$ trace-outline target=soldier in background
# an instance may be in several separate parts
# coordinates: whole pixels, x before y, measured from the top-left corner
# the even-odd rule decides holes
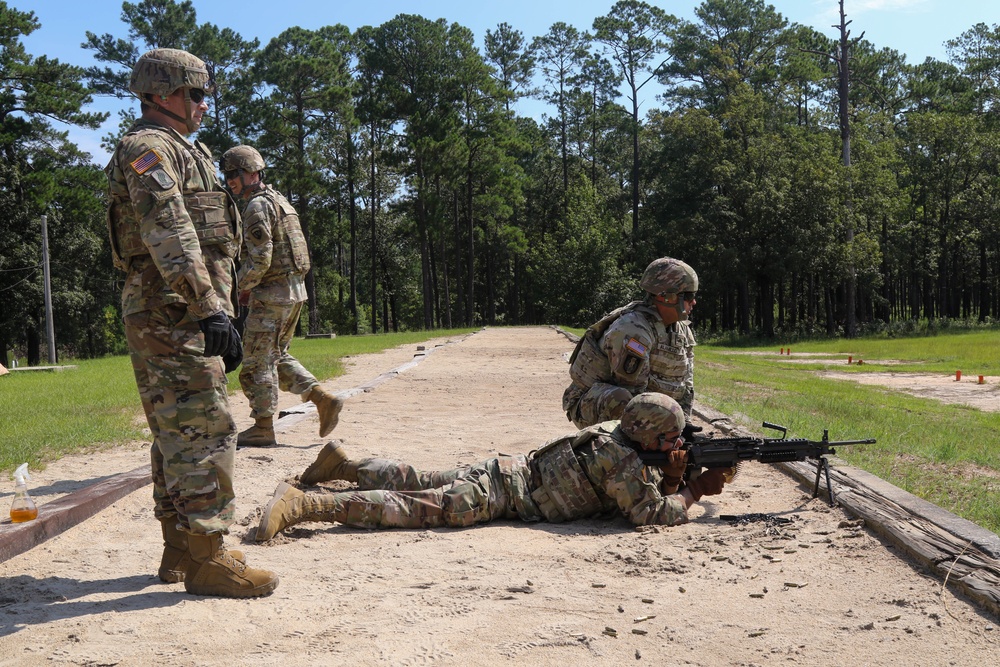
[[[665,257],[653,261],[646,269],[639,284],[646,293],[645,300],[632,302],[612,312],[588,328],[578,343],[570,361],[571,383],[563,394],[563,407],[569,420],[580,428],[607,420],[619,418],[632,397],[642,392],[658,392],[670,396],[680,404],[688,423],[683,437],[688,438],[702,429],[689,423],[694,398],[694,347],[696,343],[688,318],[696,302],[698,276],[690,266],[680,260]]]
[[[265,163],[257,150],[242,144],[226,151],[219,164],[230,191],[245,203],[243,214],[243,256],[238,276],[239,304],[250,307],[244,330],[243,366],[239,376],[241,387],[249,402],[255,423],[238,435],[238,446],[269,446],[277,444],[272,419],[277,409],[279,389],[300,395],[303,401],[313,401],[320,417],[320,437],[328,435],[337,424],[343,401],[322,387],[313,375],[289,353],[289,346],[303,306],[307,299],[304,278],[310,267],[309,253],[296,211],[282,194],[263,182]]]
[[[552,440],[528,455],[499,456],[471,466],[440,472],[421,472],[408,465],[381,459],[350,460],[337,441],[329,442],[298,480],[303,485],[338,479],[359,484],[359,491],[305,493],[287,483],[280,483],[263,513],[255,540],[266,541],[287,527],[306,521],[337,522],[359,527],[435,528],[469,526],[497,519],[559,522],[589,517],[618,510],[634,525],[677,525],[688,521],[687,509],[702,497],[721,493],[729,469],[711,469],[688,483],[678,494],[676,481],[668,479],[658,467],[644,465],[636,448],[671,452],[671,467],[683,469],[686,455],[679,437],[685,425],[684,413],[674,400],[662,394],[644,393],[630,400],[620,421],[607,422]]]
[[[236,436],[228,402],[223,355],[230,355],[239,339],[231,322],[234,261],[239,249],[239,215],[216,175],[210,151],[204,144],[186,139],[199,128],[214,84],[204,62],[184,50],[155,49],[142,55],[134,66],[129,88],[141,100],[141,116],[120,141],[106,170],[109,181],[109,229],[114,264],[127,273],[122,296],[125,331],[137,385],[152,436],[151,458],[155,515],[161,524],[165,547],[157,575],[165,582],[183,582],[188,593],[242,598],[266,595],[276,588],[279,577],[268,571],[247,567],[242,553],[226,551],[222,540],[234,520],[235,502],[233,483]]]

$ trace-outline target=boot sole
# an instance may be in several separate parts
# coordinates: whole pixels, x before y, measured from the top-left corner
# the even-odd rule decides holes
[[[258,525],[257,532],[254,539],[259,542],[264,542],[276,536],[280,530],[273,535],[267,538],[262,538],[261,527],[265,525],[264,519],[269,517],[276,503],[282,500],[286,491],[293,487],[285,482],[281,482],[277,487],[271,500],[265,508],[261,516],[260,522]]]
[[[336,398],[333,407],[333,414],[328,419],[333,423],[328,423],[324,429],[322,422],[319,433],[320,437],[325,437],[331,433],[339,423],[339,416],[343,410],[344,404],[343,399]]]
[[[341,448],[338,440],[333,440],[325,445],[321,452],[324,458],[320,462],[319,455],[314,463],[309,465],[303,473],[299,477],[300,484],[312,486],[325,481],[331,481],[331,479],[324,479],[319,477],[319,472],[326,464],[327,459],[334,455],[335,451]],[[330,445],[335,442],[339,443],[331,449]]]
[[[166,570],[160,570],[158,573],[158,577],[162,582],[170,584],[179,583],[185,581],[186,571]]]
[[[193,595],[222,597],[239,599],[266,596],[275,590],[279,582],[278,576],[272,581],[267,583],[250,589],[233,589],[229,587],[221,586],[213,586],[203,587],[198,590],[192,590],[186,587],[186,592]]]

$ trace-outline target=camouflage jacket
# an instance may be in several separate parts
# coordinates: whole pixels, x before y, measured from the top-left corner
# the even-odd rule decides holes
[[[588,329],[578,345],[571,360],[570,374],[573,382],[584,390],[599,381],[626,388],[633,396],[649,390],[669,395],[681,405],[686,415],[690,415],[694,393],[694,356],[695,338],[688,321],[665,325],[654,307],[638,300],[616,310]]]
[[[634,449],[625,444],[627,440],[615,420],[589,427],[573,434],[554,439],[529,455],[531,497],[546,520],[556,522],[581,518],[618,509],[635,525],[676,525],[687,522],[686,507],[678,496],[661,494],[662,475],[658,468],[645,466]]]
[[[123,315],[154,309],[170,303],[185,302],[192,319],[199,320],[220,311],[233,315],[230,296],[234,277],[234,258],[238,256],[240,220],[235,204],[219,182],[209,149],[200,142],[192,143],[173,129],[140,118],[120,141],[105,171],[109,180],[108,228],[115,265],[128,273],[122,297]]]
[[[296,211],[282,194],[269,185],[265,185],[251,195],[243,212],[244,230],[243,242],[244,246],[243,263],[239,271],[238,282],[239,290],[252,290],[254,297],[269,303],[295,303],[306,300],[303,278],[310,268],[310,260],[307,246]]]

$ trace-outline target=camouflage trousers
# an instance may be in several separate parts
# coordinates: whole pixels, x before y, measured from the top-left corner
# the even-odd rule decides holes
[[[563,397],[563,406],[569,419],[580,429],[606,421],[620,419],[631,397],[641,392],[598,381],[588,389],[574,382],[565,391]],[[660,385],[656,387],[648,386],[642,391],[662,393],[676,400],[681,407],[686,417],[690,417],[693,405],[694,389],[681,385],[674,387]],[[629,398],[625,398],[627,392]]]
[[[244,357],[239,379],[242,390],[249,401],[252,418],[272,417],[277,410],[279,390],[301,395],[306,393],[319,383],[316,378],[296,359],[289,352],[289,346],[304,302],[292,304],[279,304],[267,303],[252,297],[244,335]]]
[[[574,382],[564,392],[563,405],[568,417],[576,427],[582,429],[606,421],[620,419],[625,407],[633,395],[629,389],[602,382],[595,382],[589,389]]]
[[[408,465],[382,459],[365,459],[359,462],[358,477],[359,490],[337,493],[327,500],[336,507],[336,520],[357,527],[389,527],[408,528],[463,527],[498,519],[542,520],[542,516],[530,495],[530,471],[523,455],[495,457],[471,466],[436,472],[421,472]]]
[[[125,329],[133,370],[146,418],[152,434],[151,460],[155,516],[159,519],[177,518],[183,529],[196,534],[227,531],[234,520],[235,498],[233,483],[236,438],[226,390],[227,383],[221,357],[203,357],[204,339],[196,322],[189,320],[185,304],[174,303],[158,309],[125,316]]]

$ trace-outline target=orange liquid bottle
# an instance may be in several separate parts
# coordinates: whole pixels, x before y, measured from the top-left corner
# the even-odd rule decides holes
[[[11,507],[10,514],[13,523],[19,523],[33,520],[37,518],[38,512],[36,505],[28,493],[25,481],[30,479],[27,469],[27,462],[18,467],[14,474],[15,480],[15,497]]]
[[[37,508],[32,505],[30,508],[11,508],[10,513],[11,519],[13,523],[19,523],[29,521],[37,518],[38,512]]]

